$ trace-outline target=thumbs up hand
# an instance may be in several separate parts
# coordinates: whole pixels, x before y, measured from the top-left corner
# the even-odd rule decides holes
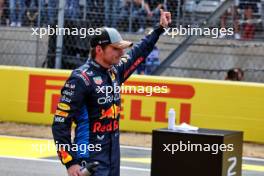
[[[163,9],[160,9],[160,25],[165,28],[169,27],[168,26],[171,22],[171,13],[169,12],[163,11]]]

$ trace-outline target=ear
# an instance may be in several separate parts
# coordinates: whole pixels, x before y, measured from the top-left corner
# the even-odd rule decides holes
[[[103,51],[101,46],[97,45],[96,48],[96,53],[99,54],[103,52],[101,51]]]

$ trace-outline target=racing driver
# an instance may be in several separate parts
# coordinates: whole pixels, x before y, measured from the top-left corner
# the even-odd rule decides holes
[[[84,163],[98,162],[99,164],[93,176],[120,176],[120,156],[119,133],[120,103],[121,105],[120,93],[117,91],[108,91],[110,87],[112,88],[120,86],[135,70],[140,63],[146,58],[153,49],[160,36],[165,30],[171,22],[171,16],[170,12],[166,12],[161,9],[159,26],[157,27],[139,43],[134,46],[124,55],[124,50],[132,46],[131,42],[123,40],[117,30],[113,28],[101,27],[99,35],[93,35],[90,41],[91,49],[91,56],[84,65],[74,70],[65,83],[61,91],[61,96],[55,114],[52,126],[52,131],[61,161],[66,167],[69,176],[82,176],[81,167]],[[71,129],[73,121],[76,125],[73,140],[71,137]],[[80,150],[85,147],[85,150]]]

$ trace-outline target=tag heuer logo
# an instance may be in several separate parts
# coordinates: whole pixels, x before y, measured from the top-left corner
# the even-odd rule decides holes
[[[103,81],[102,80],[101,76],[96,76],[98,77],[93,77],[94,82],[98,85],[101,85]]]

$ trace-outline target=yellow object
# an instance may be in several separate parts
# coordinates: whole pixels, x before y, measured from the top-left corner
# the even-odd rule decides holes
[[[59,109],[67,111],[70,110],[70,106],[64,103],[59,103],[58,106]]]
[[[8,157],[10,156],[15,157],[38,158],[42,158],[54,156],[57,156],[55,144],[53,140],[36,139],[22,138],[10,137],[4,136],[0,136],[0,144],[1,142],[0,149],[0,156],[4,156]]]
[[[133,76],[125,83],[125,86],[145,86],[143,93],[123,93],[122,97],[121,118],[120,128],[125,131],[150,132],[154,129],[158,128],[167,127],[167,113],[170,108],[175,108],[177,123],[184,122],[203,128],[217,129],[236,130],[244,131],[244,141],[264,142],[264,84],[223,81],[216,81],[208,80],[149,76]],[[1,82],[0,93],[2,101],[0,103],[0,121],[9,121],[42,124],[51,124],[55,113],[60,94],[60,89],[64,85],[65,81],[70,74],[70,70],[39,69],[33,68],[0,66],[0,78]]]
[[[243,164],[242,166],[242,170],[254,171],[263,172],[264,172],[264,166],[257,165]]]

